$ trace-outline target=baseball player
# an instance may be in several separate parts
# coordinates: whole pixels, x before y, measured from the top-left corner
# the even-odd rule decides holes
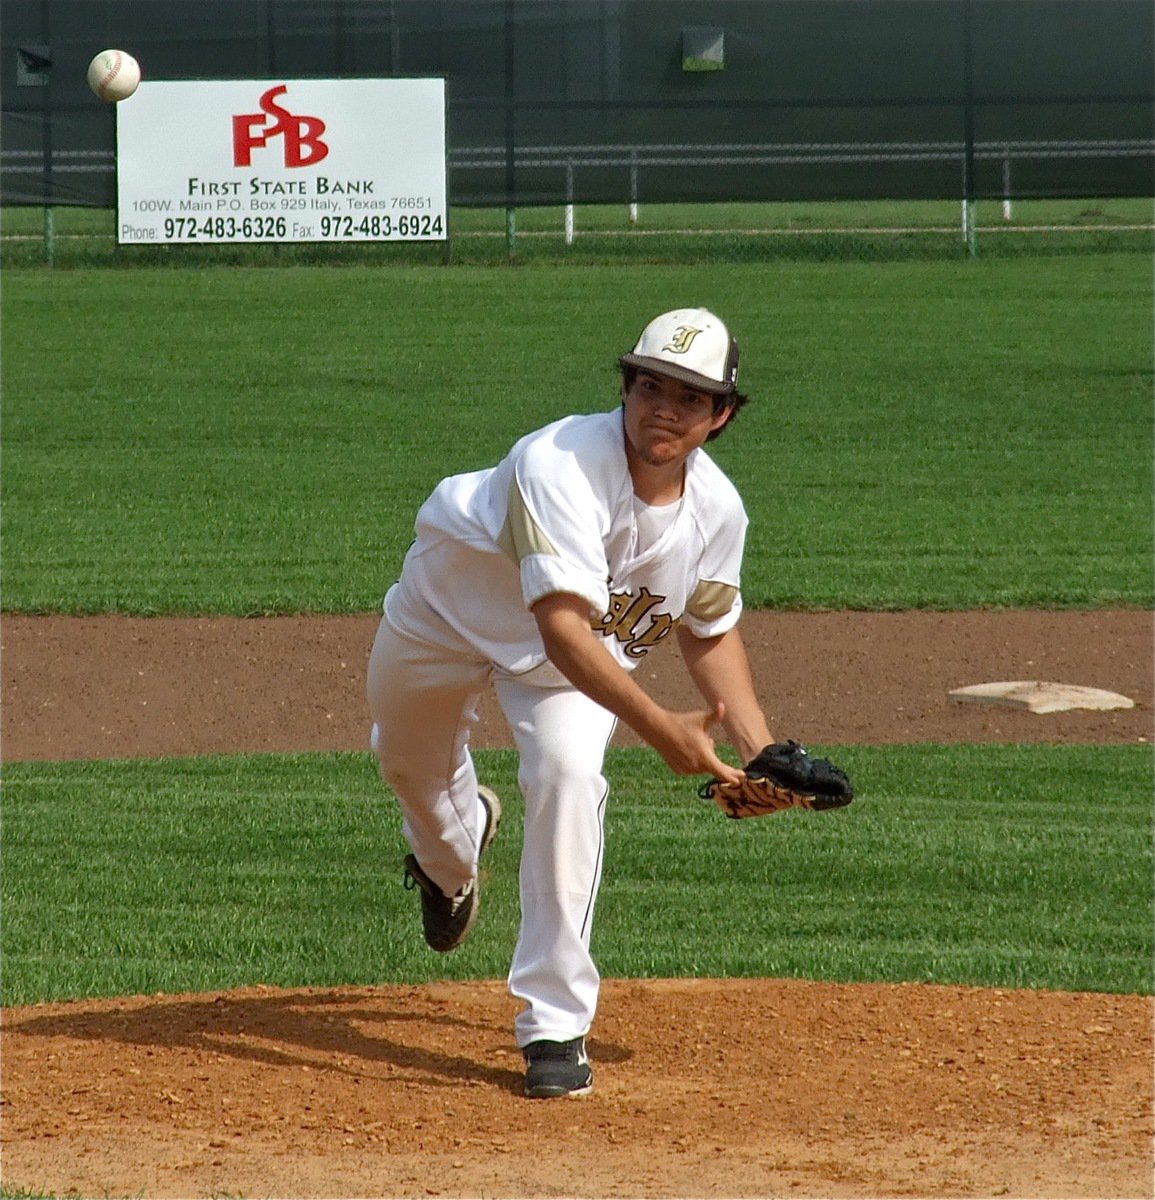
[[[501,802],[477,779],[469,746],[480,694],[491,683],[517,744],[525,817],[520,876],[521,926],[508,978],[511,992],[525,1003],[514,1029],[526,1063],[525,1093],[532,1097],[579,1096],[593,1087],[584,1044],[598,1005],[599,975],[588,947],[603,858],[603,821],[609,788],[602,772],[605,751],[618,720],[639,734],[678,775],[710,775],[718,785],[743,786],[744,774],[718,758],[710,730],[719,723],[745,763],[773,740],[758,702],[737,624],[742,610],[739,580],[747,518],[738,493],[702,447],[730,424],[747,398],[738,392],[738,345],[718,316],[700,307],[664,313],[646,325],[632,352],[621,357],[621,404],[612,411],[566,417],[522,438],[496,467],[444,479],[421,508],[400,578],[389,591],[371,655],[367,684],[374,747],[383,777],[396,792],[411,853],[405,858],[405,883],[420,893],[425,941],[440,952],[462,943],[478,912],[478,861],[499,829]],[[681,712],[662,708],[635,682],[630,673],[666,639],[677,643],[704,704]]]

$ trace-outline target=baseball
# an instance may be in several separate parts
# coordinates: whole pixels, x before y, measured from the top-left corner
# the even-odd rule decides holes
[[[95,95],[106,102],[119,102],[131,96],[137,89],[141,76],[139,64],[129,53],[115,49],[108,49],[96,54],[88,66],[87,81]]]

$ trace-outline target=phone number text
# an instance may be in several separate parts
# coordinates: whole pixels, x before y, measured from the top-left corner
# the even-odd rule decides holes
[[[321,237],[326,238],[343,239],[440,237],[444,231],[443,218],[439,215],[414,213],[397,216],[382,214],[360,217],[346,215],[321,217],[319,224]]]
[[[421,238],[441,238],[444,234],[444,220],[440,214],[395,214],[322,216],[316,224],[303,224],[298,221],[279,216],[228,217],[170,217],[163,220],[163,238],[170,241],[248,240],[355,240]]]
[[[287,220],[283,217],[211,217],[205,218],[183,217],[166,218],[163,224],[164,238],[171,240],[221,239],[284,239],[287,234]]]

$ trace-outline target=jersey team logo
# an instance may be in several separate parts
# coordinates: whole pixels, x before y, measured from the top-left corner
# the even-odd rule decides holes
[[[252,153],[255,148],[262,148],[274,137],[284,138],[284,163],[286,168],[310,166],[320,162],[329,154],[329,146],[320,138],[327,128],[325,122],[317,116],[295,114],[276,102],[278,97],[288,92],[288,86],[283,84],[269,89],[261,95],[258,103],[262,111],[257,113],[237,114],[232,117],[234,166],[247,167],[252,165]]]
[[[700,328],[682,325],[676,328],[671,339],[662,349],[671,353],[682,354],[688,352],[696,336],[701,332]]]
[[[654,613],[653,609],[666,601],[666,596],[652,594],[643,585],[636,596],[626,591],[611,594],[608,612],[600,621],[593,623],[593,630],[605,637],[613,636],[623,646],[624,652],[630,659],[640,659],[672,633],[679,623],[679,618],[672,617],[667,613]],[[643,622],[648,616],[650,624],[643,628]]]

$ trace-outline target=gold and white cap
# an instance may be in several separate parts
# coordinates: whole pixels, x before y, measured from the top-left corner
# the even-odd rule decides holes
[[[621,357],[620,363],[671,377],[708,393],[726,395],[733,393],[737,386],[739,354],[737,343],[721,320],[706,308],[674,310],[656,317],[644,329],[633,351]]]

